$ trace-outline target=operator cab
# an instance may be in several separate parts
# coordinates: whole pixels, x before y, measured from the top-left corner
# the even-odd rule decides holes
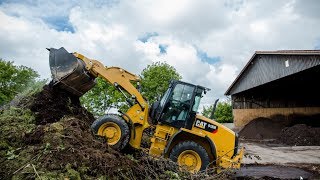
[[[200,86],[176,80],[172,80],[169,85],[168,89],[162,97],[160,101],[155,102],[151,107],[150,116],[154,123],[160,123],[167,124],[174,127],[179,128],[184,128],[191,129],[193,123],[195,119],[196,114],[198,110],[201,98],[203,93],[205,94],[210,89]]]

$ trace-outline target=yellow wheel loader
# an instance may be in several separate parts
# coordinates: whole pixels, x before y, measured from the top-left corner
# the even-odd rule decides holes
[[[150,108],[146,100],[131,82],[139,82],[139,77],[119,67],[107,67],[97,60],[90,59],[78,53],[69,53],[63,48],[57,49],[51,48],[49,58],[52,77],[52,84],[66,90],[76,96],[80,97],[94,86],[96,77],[101,77],[110,83],[125,96],[131,108],[126,112],[120,112],[120,115],[105,115],[97,119],[91,126],[94,132],[98,135],[106,137],[108,145],[115,149],[121,150],[128,146],[138,149],[140,148],[143,132],[151,124],[155,125],[155,131],[151,140],[151,146],[149,149],[149,154],[156,157],[167,157],[178,163],[179,166],[186,169],[191,172],[197,172],[205,169],[209,167],[226,168],[240,168],[241,161],[243,156],[243,149],[238,151],[238,138],[236,133],[213,120],[197,114],[201,98],[209,89],[202,86],[192,84],[180,81],[171,81],[167,90],[160,100],[152,104]],[[147,120],[150,119],[152,123]]]

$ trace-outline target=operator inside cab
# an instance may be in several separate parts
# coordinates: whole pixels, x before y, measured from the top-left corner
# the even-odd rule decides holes
[[[193,122],[188,120],[189,119],[195,118],[195,113],[196,115],[200,102],[200,100],[202,96],[203,89],[196,88],[196,86],[187,84],[177,83],[174,87],[174,89],[169,88],[167,92],[164,95],[160,102],[160,106],[164,104],[164,106],[160,120],[162,122],[178,128],[185,127],[187,126],[185,122]]]

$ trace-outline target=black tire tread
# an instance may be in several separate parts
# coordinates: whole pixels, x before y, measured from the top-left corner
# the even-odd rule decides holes
[[[192,150],[196,151],[199,155],[201,159],[202,163],[200,170],[200,171],[205,170],[210,163],[210,158],[207,151],[206,151],[204,147],[203,147],[199,144],[193,141],[184,141],[179,143],[172,149],[172,150],[169,157],[172,161],[177,162],[178,157],[183,151],[188,150]]]
[[[103,116],[94,121],[91,127],[94,133],[97,134],[99,127],[103,124],[110,121],[115,123],[118,124],[121,130],[121,137],[118,143],[112,146],[111,147],[116,150],[123,150],[128,144],[130,137],[130,130],[125,120],[119,116],[115,114],[107,114]]]

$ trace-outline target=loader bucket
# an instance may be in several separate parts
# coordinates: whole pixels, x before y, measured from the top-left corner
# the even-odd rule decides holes
[[[74,95],[79,97],[91,89],[95,84],[95,78],[86,70],[84,62],[82,60],[78,59],[72,54],[68,52],[62,47],[59,49],[50,48],[49,63],[52,76],[52,82],[54,86],[58,86]]]

